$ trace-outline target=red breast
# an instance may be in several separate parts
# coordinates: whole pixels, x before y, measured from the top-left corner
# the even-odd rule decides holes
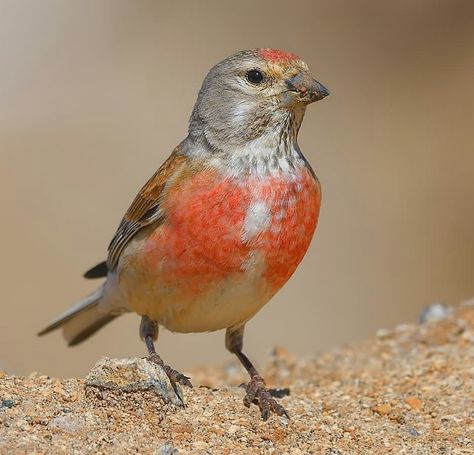
[[[185,283],[186,289],[181,290],[187,293],[194,293],[204,290],[213,283],[232,276],[244,274],[250,255],[258,252],[265,259],[264,278],[276,291],[289,279],[306,252],[314,233],[319,212],[321,195],[319,185],[307,168],[302,167],[298,174],[290,177],[286,174],[264,177],[248,177],[244,179],[225,179],[216,171],[206,170],[187,177],[171,188],[162,202],[162,207],[166,215],[166,221],[149,236],[142,253],[142,264],[148,274],[159,273],[160,286],[181,287]]]

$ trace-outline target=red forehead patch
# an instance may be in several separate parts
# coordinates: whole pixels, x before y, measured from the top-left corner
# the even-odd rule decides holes
[[[299,57],[295,54],[280,50],[276,49],[266,48],[259,50],[259,55],[266,60],[275,62],[278,61],[288,61],[288,62],[292,61],[299,60]]]

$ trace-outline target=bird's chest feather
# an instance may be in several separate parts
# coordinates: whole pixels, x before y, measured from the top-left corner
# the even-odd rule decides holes
[[[232,281],[246,278],[263,279],[275,292],[287,281],[303,257],[309,245],[316,226],[320,204],[320,187],[307,168],[302,167],[290,175],[284,173],[262,177],[251,177],[226,179],[214,171],[201,172],[185,178],[170,189],[162,203],[163,210],[166,215],[166,221],[149,236],[143,251],[143,264],[150,273],[159,275],[160,285],[175,288],[185,285],[182,291],[188,293],[203,291],[211,285],[224,280]]]

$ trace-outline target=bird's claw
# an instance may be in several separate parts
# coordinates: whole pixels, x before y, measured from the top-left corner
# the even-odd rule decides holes
[[[156,354],[151,354],[148,358],[148,360],[154,363],[159,365],[165,372],[173,386],[176,384],[180,384],[191,388],[193,387],[189,377],[186,376],[167,365],[165,365],[161,358]]]
[[[177,371],[173,369],[169,366],[168,365],[164,365],[162,366],[167,375],[170,379],[171,382],[178,383],[184,386],[192,388],[193,387],[191,381],[190,383],[190,378]]]
[[[280,416],[283,416],[289,419],[290,418],[288,412],[273,398],[264,381],[259,375],[250,379],[248,384],[243,386],[246,391],[246,394],[243,400],[244,405],[249,408],[252,403],[258,404],[262,418],[265,422],[269,418],[271,411]]]

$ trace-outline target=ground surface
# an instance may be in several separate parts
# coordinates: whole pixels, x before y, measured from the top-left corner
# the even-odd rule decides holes
[[[25,377],[11,377],[0,371],[0,454],[137,453],[178,454],[251,454],[268,453],[297,455],[311,453],[327,455],[364,454],[474,454],[474,307],[473,303],[460,306],[442,319],[415,326],[402,325],[393,330],[380,330],[376,337],[358,345],[336,350],[305,361],[298,361],[283,349],[277,349],[265,371],[267,382],[273,386],[291,387],[291,395],[280,400],[291,415],[291,420],[272,416],[267,422],[261,421],[257,407],[245,408],[242,404],[243,390],[235,386],[245,379],[239,368],[198,370],[192,373],[194,383],[204,386],[184,390],[185,410],[165,403],[152,392],[121,392],[88,388],[81,379],[60,380],[36,374]]]

